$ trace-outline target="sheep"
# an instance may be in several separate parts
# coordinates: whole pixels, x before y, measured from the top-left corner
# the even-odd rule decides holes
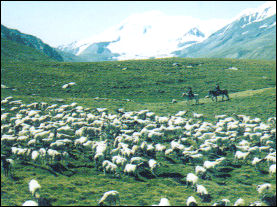
[[[161,198],[160,202],[158,206],[171,206],[169,200],[166,198]]]
[[[197,176],[192,173],[188,173],[186,177],[187,186],[188,185],[192,184],[192,186],[196,185],[196,184],[198,181],[198,176]]]
[[[7,176],[8,176],[11,171],[12,171],[12,167],[14,166],[14,160],[10,159],[8,159],[7,160],[6,155],[1,155],[1,159],[4,172],[4,175]]]
[[[260,201],[256,201],[252,203],[248,206],[264,206],[266,205],[262,202]]]
[[[104,174],[106,174],[106,172],[111,173],[117,174],[118,170],[117,165],[116,165],[108,160],[104,160],[102,164],[103,170],[104,170]]]
[[[203,185],[198,185],[197,183],[196,187],[196,191],[202,199],[204,202],[209,196],[209,194],[207,190]]]
[[[29,190],[33,197],[34,196],[35,198],[39,198],[39,194],[38,193],[39,189],[41,189],[41,185],[39,184],[37,180],[33,179],[29,182]]]
[[[100,165],[105,158],[104,154],[102,153],[96,153],[94,157],[95,165],[96,168],[98,169]]]
[[[28,200],[26,201],[21,205],[24,206],[39,206],[37,202],[32,200]]]
[[[102,197],[98,203],[98,205],[102,206],[105,205],[109,206],[110,204],[110,206],[115,205],[120,202],[119,192],[114,190],[106,192],[105,192]]]
[[[196,166],[195,169],[196,176],[197,175],[204,176],[206,173],[206,169],[204,167],[200,166]]]
[[[34,160],[35,161],[39,159],[40,153],[38,151],[34,150],[34,152],[33,150],[31,156],[32,160]]]
[[[272,188],[272,185],[269,183],[263,183],[265,184],[258,185],[256,189],[257,189],[258,193],[258,194],[262,194],[266,192]]]
[[[194,112],[193,115],[194,118],[198,119],[202,119],[203,121],[204,115],[202,114],[198,114]]]
[[[188,197],[186,204],[188,206],[198,206],[198,205],[195,198],[193,196],[189,196],[191,197]]]
[[[245,202],[244,199],[240,198],[234,203],[234,206],[245,206]]]
[[[273,174],[276,174],[276,164],[272,164],[269,168],[269,173],[271,177]]]
[[[30,200],[24,202],[22,206],[52,206],[49,200],[45,198],[38,197],[37,200],[38,201],[34,201]]]
[[[245,153],[240,151],[236,151],[235,156],[235,160],[237,160],[237,161],[242,159],[243,160],[247,159],[245,158],[251,153],[249,152],[245,152]]]
[[[220,162],[214,161],[205,161],[203,165],[204,168],[208,169],[215,168],[215,166]]]
[[[212,206],[230,206],[230,200],[228,199],[222,199],[222,200],[213,204]]]
[[[159,163],[157,163],[157,161],[153,159],[150,159],[148,162],[150,169],[151,173],[155,176],[156,176],[154,171],[156,170],[159,165]]]
[[[258,166],[258,164],[264,159],[262,159],[255,157],[254,158],[252,161],[252,165],[256,166],[255,167],[256,170]]]
[[[137,165],[131,164],[126,164],[124,169],[124,173],[129,174],[127,175],[132,174],[136,177],[138,176],[137,171]]]
[[[119,156],[113,156],[112,158],[112,162],[121,167],[124,168],[127,163],[127,159],[118,155]]]

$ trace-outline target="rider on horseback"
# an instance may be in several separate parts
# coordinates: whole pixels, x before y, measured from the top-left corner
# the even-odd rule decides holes
[[[220,84],[216,84],[215,90],[216,92],[220,92],[221,91],[219,85]]]
[[[194,95],[192,91],[192,88],[190,87],[188,87],[188,92],[187,93],[190,98],[194,97]]]

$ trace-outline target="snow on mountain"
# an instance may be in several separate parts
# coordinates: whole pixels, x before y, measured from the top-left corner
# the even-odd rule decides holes
[[[276,1],[269,1],[257,8],[253,8],[245,9],[234,18],[233,21],[239,20],[243,20],[245,24],[241,26],[243,27],[242,28],[254,22],[258,22],[263,20],[275,14],[276,14]]]
[[[176,54],[180,57],[201,57],[232,58],[269,59],[276,59],[276,2],[268,2],[255,9],[248,9],[243,11],[238,15],[228,24],[208,37],[203,41],[190,46],[181,50],[178,50],[172,53]]]
[[[114,54],[120,54],[113,59],[117,60],[134,59],[141,59],[153,57],[169,57],[173,56],[170,52],[187,47],[197,42],[200,42],[207,38],[210,34],[226,24],[225,20],[214,19],[205,21],[190,17],[184,16],[169,16],[159,11],[147,11],[149,12],[133,14],[117,25],[108,29],[102,33],[86,39],[74,42],[66,46],[60,46],[59,49],[64,51],[71,52],[79,56],[85,53],[93,45],[103,42],[108,43],[105,46],[107,50]]]
[[[219,44],[223,46],[224,40],[231,39],[236,42],[236,39],[240,40],[240,34],[245,38],[255,38],[257,33],[256,27],[263,33],[265,29],[269,29],[276,26],[276,20],[263,21],[276,14],[276,1],[268,2],[257,8],[252,8],[244,10],[233,18],[228,20],[224,19],[218,19],[202,20],[187,16],[170,16],[158,11],[150,11],[142,13],[133,14],[118,24],[97,35],[59,47],[59,49],[66,52],[70,52],[80,57],[87,58],[91,61],[110,60],[145,59],[154,57],[157,58],[177,56],[184,53],[182,51],[194,46],[206,42],[202,45],[209,45],[207,41],[211,40],[211,45]],[[209,39],[210,35],[214,37]]]

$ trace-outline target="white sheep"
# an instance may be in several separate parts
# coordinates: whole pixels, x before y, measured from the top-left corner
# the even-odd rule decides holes
[[[36,198],[40,197],[39,196],[38,192],[39,190],[40,188],[41,190],[41,185],[39,184],[37,180],[33,179],[29,182],[29,190],[33,197],[34,196]]]
[[[6,176],[10,175],[8,174],[11,173],[12,169],[14,165],[14,160],[10,159],[6,159],[6,155],[1,155],[1,159],[4,172],[5,177]]]
[[[195,170],[196,175],[205,175],[206,171],[207,170],[203,167],[201,166],[197,166],[196,165]]]
[[[40,153],[38,151],[34,150],[34,152],[33,150],[31,156],[32,160],[34,160],[35,161],[39,159]]]
[[[276,174],[276,164],[272,164],[269,168],[269,173],[271,177],[273,174]]]
[[[109,206],[115,205],[120,202],[119,192],[114,190],[106,192],[104,194],[98,203],[98,205],[102,206],[104,205],[108,206],[111,205]]]
[[[156,170],[159,165],[159,163],[155,160],[154,159],[150,159],[148,162],[150,169],[151,173],[155,176],[156,176],[154,171]]]
[[[186,181],[188,185],[191,184],[192,184],[192,186],[196,185],[196,184],[198,181],[198,176],[197,176],[192,173],[188,173],[186,177]]]
[[[160,202],[158,206],[171,206],[169,200],[166,198],[161,198]]]
[[[245,202],[244,199],[240,198],[234,203],[234,206],[245,206]]]
[[[195,198],[193,196],[189,196],[191,197],[188,197],[186,204],[188,206],[198,206],[198,205]]]
[[[244,160],[242,161],[246,160],[246,158],[250,153],[251,152],[246,152],[236,151],[235,156],[235,160]]]
[[[265,184],[258,185],[257,188],[256,188],[259,194],[262,194],[266,192],[272,188],[272,185],[269,183],[263,183]]]
[[[132,174],[136,176],[136,178],[138,174],[137,173],[137,165],[131,164],[128,163],[128,165],[127,163],[124,169],[124,173],[128,174],[128,175]]]
[[[116,165],[108,160],[104,160],[102,164],[103,170],[104,170],[104,174],[106,174],[106,172],[111,173],[116,173],[117,171],[117,165]]]
[[[39,206],[37,202],[32,200],[28,200],[26,201],[21,205],[24,206]]]
[[[196,191],[203,200],[205,200],[209,195],[208,191],[207,190],[203,185],[198,185],[197,183],[196,187]]]
[[[254,157],[254,158],[251,163],[251,164],[255,166],[255,169],[257,169],[258,165],[263,159],[257,158],[259,157]]]

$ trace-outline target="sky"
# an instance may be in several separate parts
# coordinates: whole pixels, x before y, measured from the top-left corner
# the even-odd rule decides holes
[[[9,28],[19,30],[20,32],[36,36],[46,43],[53,47],[66,44],[96,35],[113,26],[118,24],[131,15],[135,13],[141,13],[154,10],[158,10],[170,16],[189,16],[200,19],[222,19],[227,20],[231,19],[245,9],[258,7],[267,1],[1,1],[1,24]]]

